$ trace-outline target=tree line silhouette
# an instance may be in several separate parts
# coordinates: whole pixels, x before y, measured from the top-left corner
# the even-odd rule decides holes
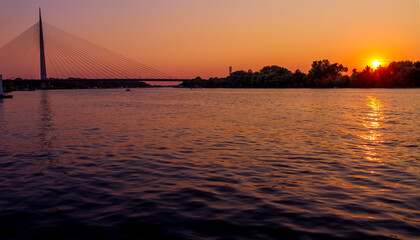
[[[390,63],[387,67],[379,66],[376,70],[368,66],[360,72],[354,69],[350,75],[344,75],[349,69],[338,63],[331,64],[329,60],[313,61],[312,66],[307,75],[299,70],[292,72],[286,68],[277,66],[267,66],[257,72],[247,71],[236,71],[226,78],[212,78],[205,80],[198,77],[192,80],[187,80],[183,81],[182,86],[192,88],[200,87],[207,88],[331,88],[335,87],[344,88],[415,88],[420,87],[420,62],[402,61]]]

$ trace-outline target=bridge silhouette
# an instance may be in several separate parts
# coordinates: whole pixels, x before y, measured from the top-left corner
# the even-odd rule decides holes
[[[4,79],[38,79],[42,80],[57,79],[138,79],[150,81],[164,80],[165,81],[178,81],[180,80],[163,72],[128,58],[83,39],[44,22],[41,15],[41,9],[39,9],[39,21],[1,48],[0,49],[0,74],[2,74]]]

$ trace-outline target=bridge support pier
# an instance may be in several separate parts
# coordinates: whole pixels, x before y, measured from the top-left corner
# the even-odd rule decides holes
[[[51,85],[51,82],[49,81],[41,81],[40,88],[43,89],[50,89]]]

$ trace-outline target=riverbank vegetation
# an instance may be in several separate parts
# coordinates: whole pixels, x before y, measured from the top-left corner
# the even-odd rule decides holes
[[[183,87],[196,88],[194,87],[213,88],[331,88],[335,87],[344,88],[413,88],[420,87],[420,62],[403,61],[390,63],[387,67],[378,66],[376,69],[368,66],[360,72],[354,68],[348,75],[348,68],[339,63],[332,63],[328,60],[314,61],[311,68],[307,74],[297,70],[293,72],[283,67],[275,66],[267,66],[257,72],[247,71],[236,71],[226,78],[212,78],[205,80],[198,77],[192,80],[185,80],[182,84]]]

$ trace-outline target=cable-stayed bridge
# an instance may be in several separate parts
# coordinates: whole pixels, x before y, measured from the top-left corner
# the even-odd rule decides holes
[[[4,79],[13,79],[17,78],[28,79],[39,79],[43,80],[52,79],[66,79],[70,78],[91,79],[128,79],[167,80],[176,80],[176,78],[158,70],[135,61],[85,40],[42,21],[41,10],[39,12],[39,21],[0,49],[0,74],[2,74]]]

